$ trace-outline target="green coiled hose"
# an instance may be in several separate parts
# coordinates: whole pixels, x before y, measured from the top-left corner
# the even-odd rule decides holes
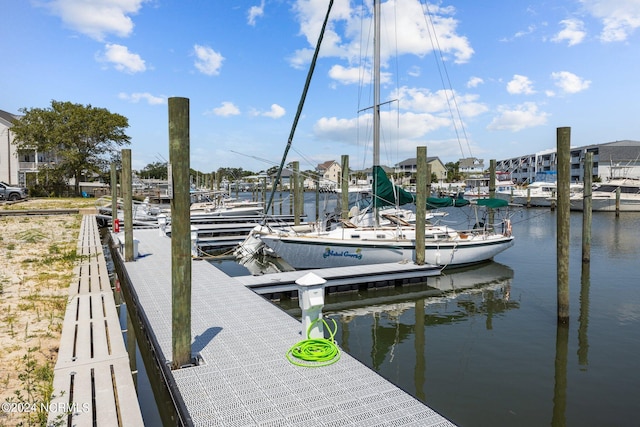
[[[309,326],[307,333],[307,339],[299,342],[290,348],[286,355],[288,360],[295,365],[305,367],[319,367],[331,365],[339,360],[340,356],[340,351],[335,343],[334,338],[337,329],[337,325],[334,319],[331,319],[334,326],[333,332],[324,319],[315,319]],[[313,339],[308,336],[314,325],[319,321],[323,322],[329,334],[329,338],[317,338]]]

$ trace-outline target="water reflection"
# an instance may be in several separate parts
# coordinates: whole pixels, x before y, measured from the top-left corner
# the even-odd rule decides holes
[[[404,366],[415,366],[413,373],[417,398],[424,399],[426,362],[425,357],[426,338],[425,329],[433,327],[439,327],[467,321],[471,318],[483,317],[486,330],[492,329],[492,319],[520,306],[519,302],[510,300],[510,288],[514,273],[512,269],[500,263],[490,262],[479,266],[452,270],[438,277],[430,277],[425,283],[393,288],[384,288],[355,293],[326,295],[323,312],[325,317],[330,317],[338,322],[337,341],[344,350],[356,356],[364,363],[378,371],[387,363],[392,363],[399,344],[414,340],[415,362]],[[299,310],[293,301],[282,301],[280,305],[292,315],[299,316]],[[363,337],[368,334],[366,342],[371,344],[363,346]],[[356,321],[355,332],[351,333],[352,322]]]

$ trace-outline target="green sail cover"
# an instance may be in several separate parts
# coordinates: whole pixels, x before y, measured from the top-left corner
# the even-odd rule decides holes
[[[381,166],[373,166],[374,186],[374,206],[378,208],[390,206],[398,206],[416,202],[413,195],[405,190],[398,186],[394,186],[387,176],[386,173]],[[396,204],[396,196],[398,200]]]
[[[470,203],[469,201],[463,198],[457,198],[445,197],[441,198],[433,197],[429,197],[427,200],[427,209],[434,209],[451,206],[457,207],[461,207],[469,205]]]
[[[508,206],[508,201],[502,199],[490,198],[481,198],[483,199],[478,199],[476,200],[476,204],[480,206],[484,206],[490,208],[499,208]]]
[[[377,208],[392,206],[399,206],[411,203],[415,204],[416,200],[414,195],[398,186],[394,186],[387,176],[386,173],[381,166],[373,166],[374,180],[374,192],[375,196],[374,203]],[[461,198],[455,198],[447,197],[443,198],[427,197],[426,209],[436,209],[450,206],[459,207],[465,206],[469,204],[468,200]]]

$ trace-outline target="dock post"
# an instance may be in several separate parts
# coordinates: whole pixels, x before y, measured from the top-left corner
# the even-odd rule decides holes
[[[557,149],[558,157],[557,162],[558,172],[557,195],[557,307],[558,323],[569,323],[569,254],[570,232],[570,202],[569,198],[570,182],[570,127],[557,128]]]
[[[297,161],[292,162],[293,173],[292,175],[293,185],[293,207],[294,221],[294,225],[300,225],[301,209],[303,201],[301,200],[300,195],[299,164],[298,160]]]
[[[172,291],[172,370],[191,364],[191,243],[189,165],[190,154],[189,123],[189,98],[172,97],[168,99],[169,143],[171,172],[170,176],[172,192],[171,205],[171,223],[172,231],[171,235]]]
[[[616,190],[615,209],[615,216],[618,217],[620,216],[620,202],[621,188],[617,186]]]
[[[341,167],[342,173],[340,187],[341,185],[341,218],[345,220],[349,220],[349,204],[348,200],[349,176],[349,159],[348,155],[341,155]]]
[[[426,175],[427,169],[427,146],[417,146],[417,153],[416,200],[416,217],[415,240],[415,262],[419,265],[424,265],[425,261],[425,233],[426,201],[427,179]]]
[[[134,261],[133,221],[132,188],[131,149],[122,149],[122,189],[123,199],[124,221],[125,243],[124,248],[125,262]]]
[[[315,199],[315,221],[319,223],[320,213],[320,197],[319,178],[319,174],[316,173],[314,176]]]
[[[432,182],[431,184],[432,178],[432,169],[431,165],[427,162],[426,169],[426,197],[430,197],[432,189]],[[426,158],[426,154],[425,152],[425,156]]]
[[[117,196],[118,198],[117,183],[117,166],[115,162],[112,162],[110,166],[111,188],[112,205],[111,209],[112,209],[111,213],[112,217],[112,228],[114,223],[114,222],[117,217],[118,209]]]
[[[489,191],[489,198],[494,199],[496,191],[496,159],[490,159],[490,168]],[[495,214],[493,209],[489,209],[489,214],[488,221],[491,232],[494,228],[494,218]]]
[[[587,152],[585,158],[583,175],[583,211],[582,234],[582,263],[590,263],[591,235],[592,211],[592,179],[593,157],[593,152]]]

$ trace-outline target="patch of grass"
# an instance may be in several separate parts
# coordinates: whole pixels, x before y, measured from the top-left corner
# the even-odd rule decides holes
[[[38,229],[30,229],[17,233],[17,238],[27,243],[38,243],[44,240],[47,236],[43,232]]]

